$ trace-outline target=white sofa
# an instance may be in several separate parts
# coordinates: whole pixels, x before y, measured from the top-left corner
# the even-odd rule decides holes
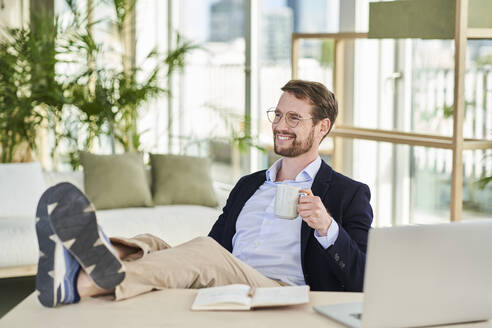
[[[215,182],[214,188],[220,205],[216,208],[194,205],[175,205],[148,207],[114,209],[97,211],[98,221],[108,236],[120,236],[129,237],[143,233],[152,233],[174,246],[198,236],[207,235],[220,213],[229,192],[229,187]],[[35,220],[34,212],[32,216],[20,216],[0,217],[0,278],[35,274],[38,257],[38,248],[35,230]],[[83,172],[77,172],[61,173],[43,172],[45,188],[67,180],[83,190]]]

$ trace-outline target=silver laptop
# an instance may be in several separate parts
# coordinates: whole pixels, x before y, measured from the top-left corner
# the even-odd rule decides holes
[[[486,320],[492,318],[492,219],[485,219],[480,221],[453,223],[435,225],[407,226],[374,229],[370,231],[364,281],[364,303],[341,304],[313,307],[316,311],[350,327],[379,328],[413,327]]]

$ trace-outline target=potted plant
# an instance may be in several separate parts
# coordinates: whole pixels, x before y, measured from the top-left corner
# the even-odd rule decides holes
[[[12,28],[3,30],[0,40],[0,162],[20,162],[32,160],[33,156],[32,152],[37,146],[36,139],[39,128],[48,122],[49,116],[54,121],[59,119],[62,108],[66,101],[64,95],[64,86],[55,76],[55,66],[58,60],[59,48],[56,43],[60,31],[57,22],[42,15],[34,15],[29,26],[21,28]]]
[[[69,155],[69,160],[74,168],[78,165],[77,154],[77,149],[81,147],[87,149],[91,148],[95,139],[102,135],[109,135],[112,145],[112,151],[116,152],[116,146],[125,151],[141,150],[141,133],[137,129],[137,119],[143,103],[169,91],[159,86],[159,79],[165,74],[172,74],[176,69],[184,67],[184,56],[198,46],[184,39],[178,33],[176,47],[165,55],[160,54],[154,50],[148,53],[144,61],[151,60],[155,63],[146,75],[140,67],[147,66],[145,62],[138,65],[126,65],[128,52],[116,52],[121,61],[116,68],[106,68],[102,62],[103,55],[110,51],[94,40],[89,28],[79,26],[72,44],[78,48],[79,60],[78,67],[85,67],[69,82],[68,95],[70,101],[78,110],[77,119],[69,123],[70,127],[66,129],[67,137],[73,149]],[[135,6],[136,0],[114,0],[110,2],[115,12],[116,19],[113,23],[116,28],[119,40],[123,45],[125,24]],[[75,7],[71,6],[75,22],[83,21]],[[77,131],[87,131],[83,138]],[[85,139],[81,145],[79,139]]]

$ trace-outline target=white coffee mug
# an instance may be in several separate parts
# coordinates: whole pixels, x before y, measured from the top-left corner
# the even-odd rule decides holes
[[[289,185],[285,184],[278,184],[276,191],[275,200],[274,213],[277,217],[285,219],[294,219],[298,216],[297,207],[299,202],[299,198],[307,194],[300,192],[301,189],[294,186]]]

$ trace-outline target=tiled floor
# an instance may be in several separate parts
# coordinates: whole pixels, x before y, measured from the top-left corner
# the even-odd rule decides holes
[[[31,276],[29,277],[8,278],[0,279],[0,318],[4,316],[11,309],[20,302],[31,293],[35,290],[35,276]]]

